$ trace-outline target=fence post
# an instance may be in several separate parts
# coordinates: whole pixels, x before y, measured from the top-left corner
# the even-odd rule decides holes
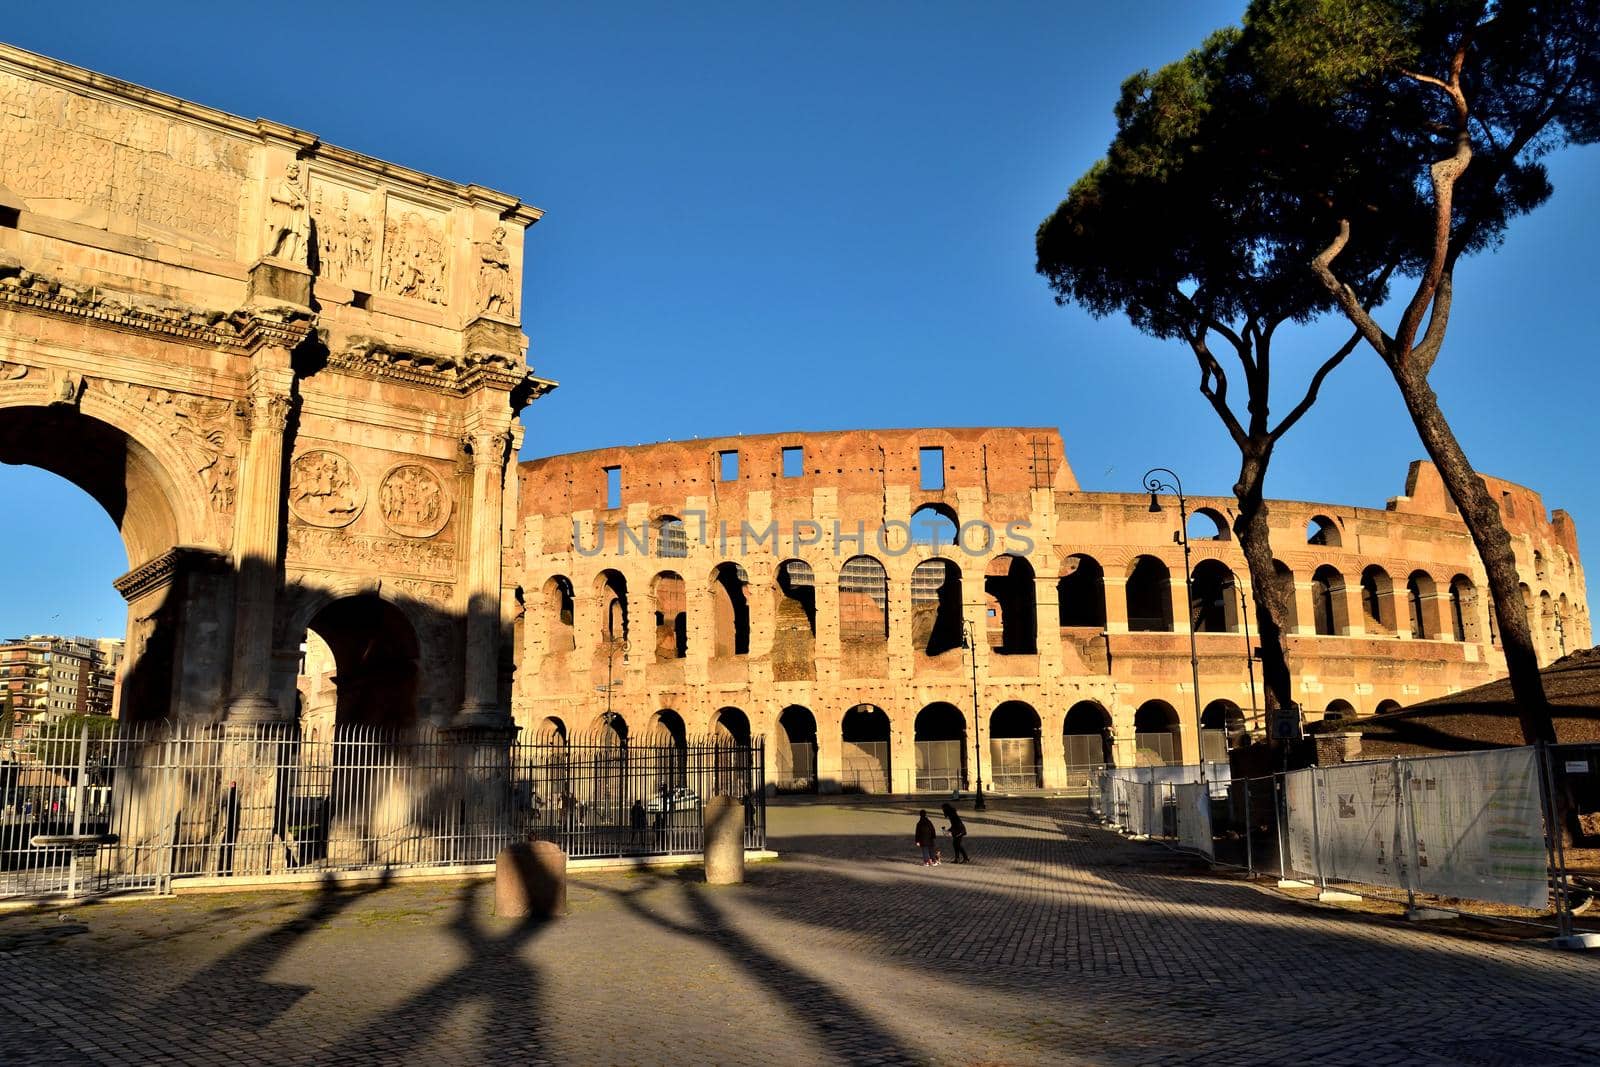
[[[1253,879],[1253,848],[1252,844],[1253,830],[1253,824],[1251,817],[1250,797],[1251,791],[1251,779],[1244,778],[1244,830],[1247,865],[1247,875]]]
[[[1321,786],[1317,777],[1318,768],[1311,766],[1311,797],[1313,842],[1313,856],[1316,869],[1315,876],[1320,886],[1320,893],[1327,893],[1327,885],[1320,843],[1320,811],[1319,794]]]
[[[1392,758],[1396,798],[1396,815],[1397,821],[1404,812],[1408,829],[1408,850],[1405,854],[1407,901],[1408,915],[1416,910],[1415,889],[1418,883],[1417,856],[1417,838],[1414,809],[1409,796],[1410,790],[1411,766],[1409,761],[1405,761],[1402,778],[1402,764],[1398,756]],[[1397,825],[1396,840],[1400,836]]]
[[[87,772],[88,724],[86,720],[81,724],[75,780],[73,790],[73,823],[72,836],[75,840],[81,835],[83,808],[85,799],[84,784]],[[79,859],[79,846],[75,843],[68,849],[68,900],[75,899],[77,894],[77,874]]]
[[[1540,768],[1540,780],[1544,803],[1547,832],[1547,853],[1552,861],[1552,871],[1556,902],[1558,938],[1564,941],[1573,937],[1574,932],[1568,897],[1563,837],[1564,829],[1560,821],[1554,786],[1553,759],[1545,742],[1536,744],[1536,759]]]
[[[1285,838],[1287,819],[1287,806],[1286,793],[1282,774],[1274,774],[1272,777],[1274,784],[1275,814],[1278,832],[1280,868],[1280,882],[1287,882],[1286,855],[1286,842]]]

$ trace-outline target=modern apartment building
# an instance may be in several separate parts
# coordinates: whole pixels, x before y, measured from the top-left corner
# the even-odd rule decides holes
[[[35,634],[0,642],[0,692],[9,696],[16,724],[50,721],[72,714],[110,715],[118,670],[125,642],[117,639],[71,637]]]

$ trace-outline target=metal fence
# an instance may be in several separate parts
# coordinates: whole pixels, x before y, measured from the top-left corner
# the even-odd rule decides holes
[[[1571,934],[1574,903],[1600,893],[1600,744],[1514,748],[1312,767],[1264,777],[1211,782],[1204,790],[1195,784],[1197,768],[1143,768],[1105,772],[1092,795],[1092,806],[1106,822],[1134,835],[1167,839],[1216,863],[1313,885],[1325,893],[1340,885],[1377,897],[1391,891],[1415,911],[1425,899],[1434,907],[1463,912],[1462,902],[1484,902],[1555,914],[1532,920]]]
[[[553,841],[574,858],[699,854],[702,848],[702,806],[711,796],[731,796],[744,805],[747,849],[766,845],[762,742],[740,746],[722,737],[628,743],[608,731],[594,737],[507,742],[505,735],[338,728],[327,737],[304,737],[291,725],[253,729],[157,724],[91,737],[87,727],[69,736],[46,733],[0,748],[0,897],[168,890],[174,878],[303,877],[308,872],[417,867],[443,868],[489,863],[507,842],[532,839]]]

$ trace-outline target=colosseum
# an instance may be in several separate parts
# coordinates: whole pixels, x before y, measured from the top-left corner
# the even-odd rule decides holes
[[[1095,766],[1214,759],[1264,727],[1249,625],[1253,618],[1247,568],[1231,533],[1233,498],[1188,497],[1189,589],[1176,498],[1080,490],[1055,428],[969,428],[770,434],[598,450],[521,462],[517,540],[506,566],[516,605],[513,707],[517,724],[533,735],[610,729],[624,737],[715,732],[765,740],[768,786],[799,791],[914,792],[974,787],[1003,790],[1080,790]],[[1431,464],[1416,462],[1385,509],[1290,501],[1269,504],[1279,576],[1294,589],[1289,664],[1306,718],[1362,717],[1478,685],[1505,673],[1480,561]],[[1490,477],[1512,535],[1543,663],[1591,640],[1574,524],[1529,489]]]

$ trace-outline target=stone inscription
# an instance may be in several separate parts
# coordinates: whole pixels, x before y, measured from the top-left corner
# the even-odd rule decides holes
[[[455,568],[454,546],[444,542],[353,534],[348,532],[291,525],[288,531],[288,545],[291,557],[299,564],[314,564],[340,570],[384,574],[404,574],[453,580]]]
[[[345,457],[331,450],[319,449],[306,452],[295,458],[290,469],[289,505],[296,517],[313,526],[335,528],[347,526],[358,517],[364,505],[365,493],[359,474]]]
[[[430,217],[417,210],[406,210],[399,202],[391,201],[385,222],[382,290],[387,293],[442,305],[446,299],[446,246],[442,220]]]
[[[182,127],[154,114],[0,73],[0,182],[29,201],[34,211],[105,227],[113,216],[132,217],[145,235],[170,238],[179,235],[212,252],[231,257],[235,254],[249,149],[243,142],[197,127]]]
[[[404,464],[395,467],[385,475],[379,490],[381,512],[386,525],[394,532],[413,537],[433,537],[445,526],[450,512],[450,499],[439,477],[426,467],[415,464]]]

